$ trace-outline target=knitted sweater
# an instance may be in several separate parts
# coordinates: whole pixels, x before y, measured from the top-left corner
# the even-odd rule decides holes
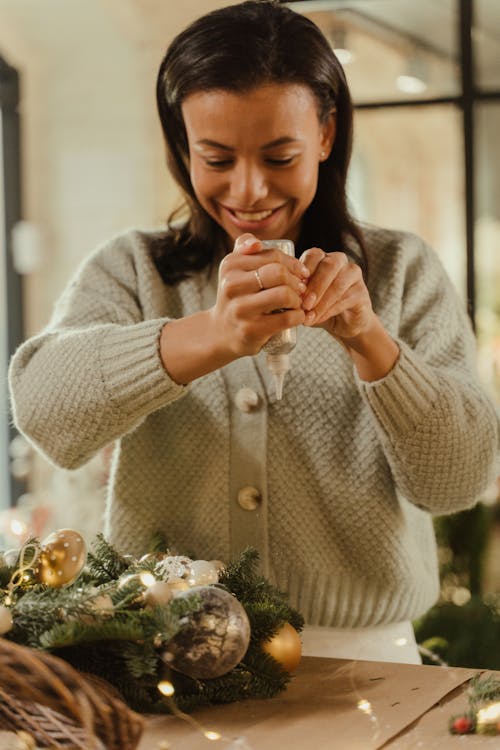
[[[370,272],[369,289],[375,310],[400,347],[400,356],[392,371],[378,382],[361,382],[344,348],[322,329],[300,327],[281,401],[276,401],[272,377],[265,366],[265,354],[242,358],[183,387],[171,381],[159,357],[159,335],[167,321],[208,308],[215,300],[216,280],[201,273],[174,286],[165,286],[152,261],[148,246],[153,233],[132,231],[113,239],[83,263],[58,303],[48,327],[20,347],[11,361],[10,382],[15,424],[52,462],[67,468],[79,467],[104,446],[115,441],[104,532],[124,552],[142,553],[156,529],[164,532],[173,549],[203,559],[230,559],[250,544],[259,550],[263,572],[284,591],[310,624],[356,627],[415,618],[432,605],[438,594],[438,568],[431,514],[446,514],[472,506],[494,475],[500,429],[494,407],[482,390],[474,372],[475,343],[466,315],[435,253],[414,235],[365,227]]]

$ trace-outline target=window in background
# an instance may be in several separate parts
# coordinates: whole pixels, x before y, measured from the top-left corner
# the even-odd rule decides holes
[[[8,349],[7,286],[6,276],[5,217],[5,191],[4,182],[3,149],[0,147],[0,510],[8,506],[10,497],[10,487],[8,457],[8,403],[7,384],[5,375],[7,371]],[[0,108],[0,144],[3,143],[3,123],[2,112]]]
[[[329,3],[297,2],[292,4],[293,8],[302,12],[317,24],[330,41],[345,70],[353,97],[357,105],[369,102],[392,101],[410,101],[416,97],[426,100],[460,95],[460,74],[456,33],[456,6],[454,0],[443,0],[439,4],[432,0],[366,0],[334,1]]]
[[[477,331],[481,377],[500,404],[500,153],[497,134],[500,127],[500,3],[496,0],[396,0],[313,0],[289,4],[315,21],[330,40],[345,70],[353,96],[355,108],[355,136],[349,193],[357,217],[387,226],[415,231],[434,246],[469,310]]]
[[[477,166],[475,190],[476,196],[475,246],[476,292],[476,320],[479,351],[479,363],[481,377],[493,394],[500,400],[500,150],[498,144],[498,134],[500,130],[500,100],[496,102],[484,102],[476,105],[476,152]]]
[[[20,218],[20,166],[19,117],[17,109],[19,100],[18,73],[0,56],[0,316],[0,511],[11,506],[24,491],[24,482],[19,475],[17,479],[12,473],[9,456],[11,448],[17,445],[12,442],[16,437],[16,433],[9,423],[9,409],[7,387],[7,367],[10,356],[23,338],[22,287],[20,275],[13,269],[12,254],[12,231]]]
[[[474,47],[476,82],[479,89],[485,92],[490,92],[500,98],[498,94],[500,87],[500,2],[496,0],[476,0],[474,6],[475,12],[473,40]]]
[[[430,244],[438,254],[466,305],[466,256],[463,205],[464,201],[461,126],[461,115],[452,104],[409,108],[360,109],[355,112],[354,147],[349,186],[349,194],[355,214],[359,218],[382,226],[415,232]]]

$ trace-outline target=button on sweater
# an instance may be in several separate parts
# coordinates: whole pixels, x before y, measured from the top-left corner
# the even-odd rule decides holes
[[[106,513],[105,533],[122,552],[143,553],[155,531],[163,532],[174,550],[203,559],[230,559],[250,544],[258,549],[263,572],[284,591],[310,624],[353,627],[413,619],[436,602],[439,586],[432,514],[448,514],[472,506],[498,471],[499,418],[475,375],[475,340],[461,304],[434,251],[416,236],[368,226],[364,228],[370,272],[368,285],[375,311],[400,348],[400,357],[388,376],[376,382],[362,382],[342,346],[320,328],[300,327],[281,401],[277,401],[264,354],[242,358],[183,387],[171,381],[162,364],[158,348],[161,330],[169,321],[208,308],[215,299],[217,278],[202,272],[173,286],[164,283],[151,259],[150,245],[154,232],[129,230],[95,251],[81,266],[56,305],[49,326],[19,347],[12,360],[9,375],[14,421],[21,432],[54,463],[67,468],[79,467],[104,446],[115,442]],[[253,394],[251,408],[241,408],[242,388]]]

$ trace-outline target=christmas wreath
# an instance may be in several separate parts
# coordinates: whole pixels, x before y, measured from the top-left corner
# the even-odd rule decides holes
[[[80,671],[102,678],[118,690],[132,710],[150,712],[189,710],[196,706],[229,702],[251,697],[271,697],[284,689],[300,659],[300,632],[304,619],[287,602],[286,596],[257,573],[258,553],[248,548],[239,558],[226,565],[218,561],[205,561],[172,554],[158,541],[147,554],[139,558],[121,554],[99,534],[88,553],[80,533],[63,528],[42,541],[30,538],[21,549],[0,553],[0,635],[11,642],[53,653]]]

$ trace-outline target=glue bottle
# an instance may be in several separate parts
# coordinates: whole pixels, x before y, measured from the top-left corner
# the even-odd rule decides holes
[[[286,329],[271,337],[262,349],[266,354],[266,363],[268,368],[273,375],[277,400],[282,400],[284,378],[287,372],[290,368],[290,361],[289,354],[295,348],[297,337],[296,327],[291,329]],[[291,257],[295,257],[295,249],[293,241],[284,239],[263,241],[262,244],[266,249],[277,248]],[[282,310],[276,310],[276,312],[282,312]]]

